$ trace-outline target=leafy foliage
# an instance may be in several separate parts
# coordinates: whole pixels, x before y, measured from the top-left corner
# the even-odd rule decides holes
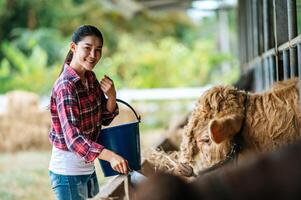
[[[5,56],[2,60],[0,64],[0,81],[1,83],[0,92],[3,92],[15,89],[21,89],[30,91],[34,91],[42,93],[48,92],[50,90],[52,83],[48,81],[51,79],[53,80],[55,76],[58,72],[57,68],[47,68],[47,53],[39,46],[35,46],[32,50],[31,55],[27,56],[23,53],[14,45],[7,43],[2,43],[1,49]]]
[[[209,18],[198,25],[194,23],[182,12],[153,13],[142,9],[132,17],[127,16],[111,1],[89,0],[91,1],[71,0],[62,1],[58,0],[49,1],[43,0],[26,0],[10,1],[0,0],[0,26],[6,28],[0,30],[0,93],[15,89],[24,89],[41,93],[48,93],[63,63],[64,58],[67,53],[71,34],[74,29],[81,24],[94,24],[102,30],[105,40],[103,57],[95,71],[99,77],[105,73],[113,78],[118,88],[126,87],[135,88],[174,87],[197,86],[220,81],[231,83],[238,77],[238,65],[232,55],[222,55],[217,51],[215,42],[216,34],[215,18]],[[226,60],[230,65],[230,69],[221,67]]]
[[[221,80],[219,64],[225,61],[231,61],[231,56],[227,55],[223,55],[215,51],[214,47],[210,41],[197,40],[194,45],[190,48],[182,43],[178,42],[173,38],[169,37],[163,38],[157,42],[143,42],[135,39],[128,34],[120,35],[120,42],[116,53],[111,57],[104,59],[96,69],[97,74],[109,74],[115,80],[117,80],[117,86],[120,87],[126,85],[131,88],[181,87],[206,85],[209,82],[217,82]],[[229,79],[228,83],[235,80],[238,77],[234,76]],[[214,78],[218,75],[218,79]],[[223,78],[227,78],[225,75]]]

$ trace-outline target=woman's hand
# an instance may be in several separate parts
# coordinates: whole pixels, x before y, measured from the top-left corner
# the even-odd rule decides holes
[[[109,161],[112,168],[116,171],[123,174],[127,175],[128,173],[128,161],[126,160],[122,157],[116,154],[109,160]]]
[[[128,161],[122,157],[112,151],[111,151],[107,149],[103,149],[103,150],[99,156],[100,159],[105,160],[109,162],[110,162],[111,167],[116,171],[122,174],[126,174],[127,176],[129,167],[128,165]]]
[[[116,92],[113,80],[108,77],[109,76],[103,75],[105,76],[101,79],[100,83],[101,89],[108,98],[116,99]]]
[[[115,110],[116,106],[116,91],[115,89],[113,80],[112,80],[107,76],[105,75],[100,82],[101,90],[107,95],[108,99],[106,107],[109,112],[113,112]]]

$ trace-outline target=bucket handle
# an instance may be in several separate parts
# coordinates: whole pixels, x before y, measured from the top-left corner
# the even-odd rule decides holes
[[[122,100],[117,98],[116,101],[121,103],[129,107],[134,113],[139,123],[141,120],[141,116],[137,114],[135,110],[133,109],[131,105],[130,105],[126,102]]]

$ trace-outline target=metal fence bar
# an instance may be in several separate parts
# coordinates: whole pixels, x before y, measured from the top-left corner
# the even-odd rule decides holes
[[[270,10],[269,12],[268,2],[267,0],[263,0],[263,28],[264,44],[264,51],[267,51],[269,49],[270,45],[269,41],[270,35],[269,24],[270,24],[269,22],[270,18],[269,20],[270,15],[269,17]]]
[[[297,74],[297,68],[298,70],[297,65],[296,59],[297,57],[297,52],[295,47],[292,47],[289,51],[290,68],[290,77],[294,77],[297,76],[298,72]]]
[[[288,32],[289,40],[290,40],[297,36],[297,15],[296,0],[287,0],[288,18]],[[291,77],[295,77],[297,74],[297,70],[296,61],[297,53],[295,48],[290,48],[289,54],[290,66]]]
[[[261,84],[262,80],[262,76],[259,68],[258,68],[256,63],[254,63],[254,66],[256,77],[255,76],[256,86],[255,91],[260,91],[262,83]]]
[[[257,57],[259,54],[259,42],[258,25],[258,2],[257,0],[253,0],[251,1],[252,9],[252,29],[251,29],[253,32],[253,53],[254,57]]]
[[[287,50],[285,50],[282,52],[283,56],[283,70],[284,76],[283,74],[284,80],[287,80],[288,79],[290,74],[289,69],[289,55]]]
[[[263,90],[265,87],[265,73],[264,68],[261,62],[257,62],[256,64],[258,69],[259,68],[260,77],[261,79],[260,90]]]
[[[258,55],[262,54],[265,51],[264,46],[264,25],[263,8],[263,1],[261,0],[257,0],[257,15],[258,31]]]
[[[262,76],[260,70],[260,68],[255,66],[257,65],[255,64],[254,63],[255,77],[255,91],[259,91],[261,90],[262,82],[261,84],[262,80]]]
[[[297,15],[296,0],[287,0],[287,6],[288,12],[287,10],[288,16],[288,30],[289,40],[290,40],[297,36]]]
[[[300,82],[301,74],[301,44],[298,44],[297,47],[298,61],[298,66],[299,80],[299,96],[301,96],[301,80]],[[299,98],[300,104],[301,106],[301,98]]]
[[[248,50],[247,59],[248,61],[252,60],[255,56],[254,55],[253,46],[254,46],[253,42],[252,25],[252,11],[251,13],[250,9],[246,9],[247,11],[246,13],[247,17],[246,21],[247,25],[246,24],[247,32],[247,46]],[[252,2],[250,1],[246,1],[246,8],[252,8]]]
[[[268,58],[262,59],[262,63],[261,61],[263,68],[264,74],[264,78],[265,88],[269,88],[271,84],[270,77],[270,71],[269,67]]]
[[[272,61],[273,57],[271,56],[270,55],[267,59],[268,65],[270,72],[270,85],[272,85],[275,81],[275,72],[273,60]]]
[[[277,81],[279,81],[279,70],[275,63],[275,56],[271,56],[270,59],[271,65],[272,65],[275,72],[274,80]]]
[[[298,59],[298,65],[299,79],[301,76],[301,44],[299,44],[297,45]],[[300,88],[301,90],[301,87]]]

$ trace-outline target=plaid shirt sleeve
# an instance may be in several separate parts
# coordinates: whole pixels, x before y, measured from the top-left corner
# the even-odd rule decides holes
[[[67,148],[71,151],[75,152],[79,155],[84,158],[86,162],[91,162],[95,160],[104,148],[103,146],[86,138],[83,134],[80,134],[80,112],[78,107],[78,103],[76,97],[75,90],[71,84],[62,84],[62,86],[56,93],[56,101],[58,112],[58,114],[63,133],[66,142]]]
[[[102,97],[101,101],[105,103],[102,104],[102,125],[106,125],[105,126],[109,125],[112,121],[119,113],[119,109],[117,103],[116,104],[115,110],[113,112],[109,112],[107,109],[106,104],[107,106],[107,100],[103,94],[102,92],[101,99]]]

